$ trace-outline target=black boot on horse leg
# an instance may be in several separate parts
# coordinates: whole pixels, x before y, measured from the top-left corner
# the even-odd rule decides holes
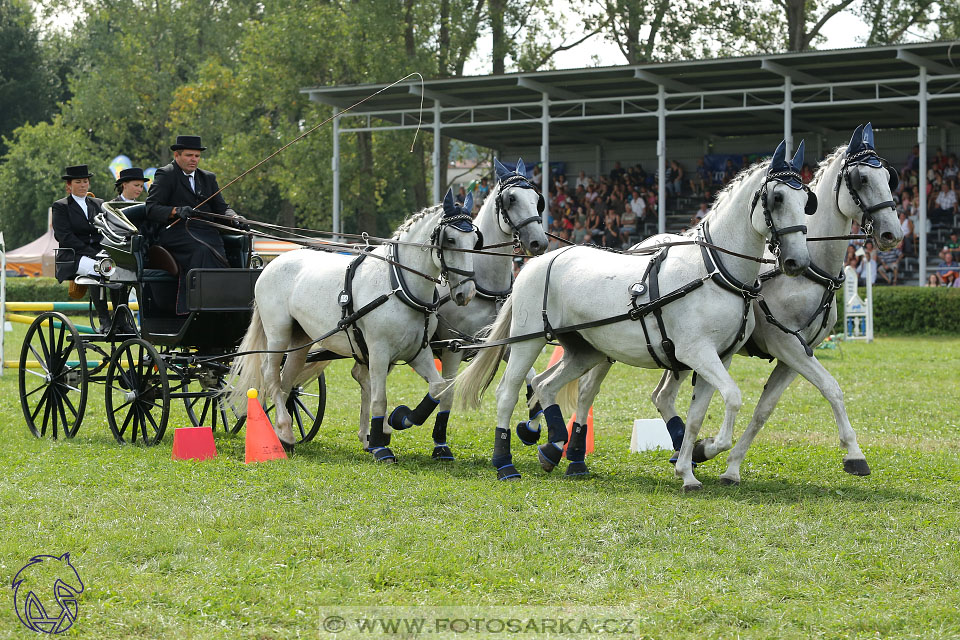
[[[572,434],[567,448],[566,455],[569,463],[564,476],[570,477],[584,476],[589,473],[585,460],[586,451],[587,425],[574,422],[572,426]]]
[[[518,423],[516,427],[517,435],[523,445],[530,446],[536,444],[539,440],[541,432],[539,423],[536,424],[536,430],[532,425],[533,421],[543,413],[539,400],[534,406],[529,409],[529,420]],[[528,404],[533,395],[533,391],[532,386],[528,383],[526,392]]]
[[[495,444],[493,454],[491,461],[493,465],[497,470],[497,474],[498,480],[516,480],[521,478],[521,474],[517,470],[512,462],[512,456],[510,446],[510,439],[511,435],[509,430],[497,428],[495,431]]]
[[[440,411],[437,414],[432,436],[434,443],[434,449],[432,455],[433,459],[439,461],[453,461],[454,457],[451,450],[447,444],[447,437],[446,433],[449,416],[450,411]]]
[[[563,454],[563,447],[569,437],[563,419],[561,411],[558,404],[552,404],[544,409],[543,414],[547,422],[548,434],[548,444],[538,446],[538,458],[543,469],[548,472],[552,471],[561,461]]]
[[[434,399],[428,392],[414,410],[405,405],[398,405],[389,416],[388,423],[394,430],[403,430],[415,426],[421,426],[436,408],[439,404],[439,400]]]
[[[388,446],[390,443],[390,434],[384,434],[384,416],[376,416],[371,419],[371,424],[370,431],[368,435],[368,448],[373,457],[376,462],[392,463],[396,463],[396,457]]]

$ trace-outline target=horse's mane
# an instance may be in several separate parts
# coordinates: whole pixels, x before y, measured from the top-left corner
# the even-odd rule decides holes
[[[816,172],[809,186],[813,188],[817,185],[829,165],[846,151],[847,147],[846,145],[840,145],[830,154],[822,160],[820,161]]]
[[[741,171],[722,189],[717,193],[707,215],[703,217],[706,219],[712,216],[715,210],[729,197],[731,192],[743,182],[747,180],[759,171],[765,171],[768,167],[771,158],[765,158],[750,167]]]
[[[398,226],[393,235],[393,239],[399,239],[402,234],[410,230],[428,216],[436,213],[440,205],[434,205],[413,213]]]

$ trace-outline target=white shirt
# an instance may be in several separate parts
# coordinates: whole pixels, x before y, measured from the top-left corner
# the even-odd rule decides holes
[[[88,208],[84,198],[80,198],[72,194],[70,195],[74,200],[81,208],[83,211],[85,216],[89,218]]]
[[[191,189],[195,193],[196,193],[196,189],[194,177],[195,173],[185,174],[188,178]]]
[[[630,203],[630,207],[633,212],[638,216],[642,216],[645,210],[646,204],[642,197],[635,197]]]

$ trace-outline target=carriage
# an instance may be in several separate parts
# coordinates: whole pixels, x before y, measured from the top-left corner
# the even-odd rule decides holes
[[[189,314],[177,316],[175,309],[179,278],[178,266],[168,251],[153,242],[159,230],[146,220],[145,204],[106,203],[95,221],[104,236],[98,266],[106,286],[134,289],[139,305],[139,327],[129,306],[121,304],[115,309],[113,326],[106,332],[81,333],[73,322],[62,313],[49,311],[38,316],[26,331],[19,362],[19,393],[26,423],[34,437],[71,438],[78,432],[84,417],[91,382],[104,385],[104,406],[110,431],[119,443],[154,445],[164,437],[173,402],[182,401],[190,423],[237,434],[245,422],[223,396],[231,361],[250,321],[255,284],[264,263],[253,251],[251,235],[222,233],[229,268],[192,269],[187,276]],[[298,429],[298,442],[310,441],[316,434],[324,416],[326,397],[325,381],[322,375],[294,389],[285,405]],[[73,260],[68,250],[60,250],[57,260]],[[275,409],[267,405],[268,415]]]

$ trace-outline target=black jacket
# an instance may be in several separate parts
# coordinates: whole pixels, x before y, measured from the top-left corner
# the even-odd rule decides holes
[[[197,193],[191,191],[188,178],[177,164],[173,162],[158,169],[150,185],[146,202],[146,215],[148,220],[165,225],[170,223],[169,218],[173,208],[185,206],[195,207],[220,189],[215,174],[198,168],[195,173],[195,182],[197,186]],[[222,196],[218,194],[203,206],[200,210],[221,214],[225,213],[228,207]]]
[[[52,203],[52,224],[55,236],[61,248],[73,249],[73,263],[68,263],[69,255],[62,252],[55,271],[56,278],[62,282],[75,277],[81,256],[95,257],[101,249],[100,244],[102,237],[98,229],[92,224],[92,217],[102,209],[103,200],[87,196],[85,200],[88,210],[89,218],[71,195]]]

